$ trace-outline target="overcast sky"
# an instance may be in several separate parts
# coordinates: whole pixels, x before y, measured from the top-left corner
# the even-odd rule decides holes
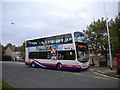
[[[39,37],[51,35],[61,33],[74,31],[76,30],[83,31],[86,27],[88,25],[94,20],[100,19],[101,17],[105,17],[103,0],[95,2],[96,1],[91,1],[87,2],[86,0],[39,0],[39,2],[2,2],[2,44],[5,45],[8,43],[11,43],[17,45],[15,46],[19,46],[27,39]],[[109,1],[105,2],[106,8],[107,17],[110,19],[115,17],[118,13],[118,1],[120,0],[114,0],[114,3],[113,1]]]

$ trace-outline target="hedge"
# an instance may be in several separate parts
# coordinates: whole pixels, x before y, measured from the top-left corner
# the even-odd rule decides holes
[[[11,61],[12,59],[12,57],[7,55],[2,55],[2,61]]]

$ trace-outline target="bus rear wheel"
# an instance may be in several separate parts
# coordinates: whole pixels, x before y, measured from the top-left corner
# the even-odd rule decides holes
[[[58,64],[57,66],[57,70],[61,71],[63,67],[62,68],[62,64]]]
[[[33,61],[31,64],[31,67],[35,68],[35,63]]]

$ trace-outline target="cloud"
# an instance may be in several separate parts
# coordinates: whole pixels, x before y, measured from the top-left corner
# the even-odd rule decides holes
[[[96,19],[103,17],[104,17],[103,4],[104,3],[92,2],[83,2],[83,0],[41,0],[38,2],[3,2],[3,9],[2,14],[3,16],[2,21],[3,29],[2,33],[3,39],[2,43],[5,45],[6,44],[9,42],[11,42],[16,45],[20,45],[22,44],[24,40],[31,38],[46,36],[58,33],[70,32],[78,29],[81,31],[88,25],[93,21],[93,18]],[[116,15],[117,11],[117,6],[116,8],[117,3],[111,3],[113,2],[106,4],[109,18],[113,18]],[[12,23],[13,21],[14,25],[10,23]],[[108,9],[111,8],[110,10]]]

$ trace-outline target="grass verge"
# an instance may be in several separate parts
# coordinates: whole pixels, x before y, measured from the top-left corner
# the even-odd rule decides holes
[[[13,88],[13,87],[4,81],[2,80],[0,80],[0,84],[2,87],[2,89],[7,88]]]

